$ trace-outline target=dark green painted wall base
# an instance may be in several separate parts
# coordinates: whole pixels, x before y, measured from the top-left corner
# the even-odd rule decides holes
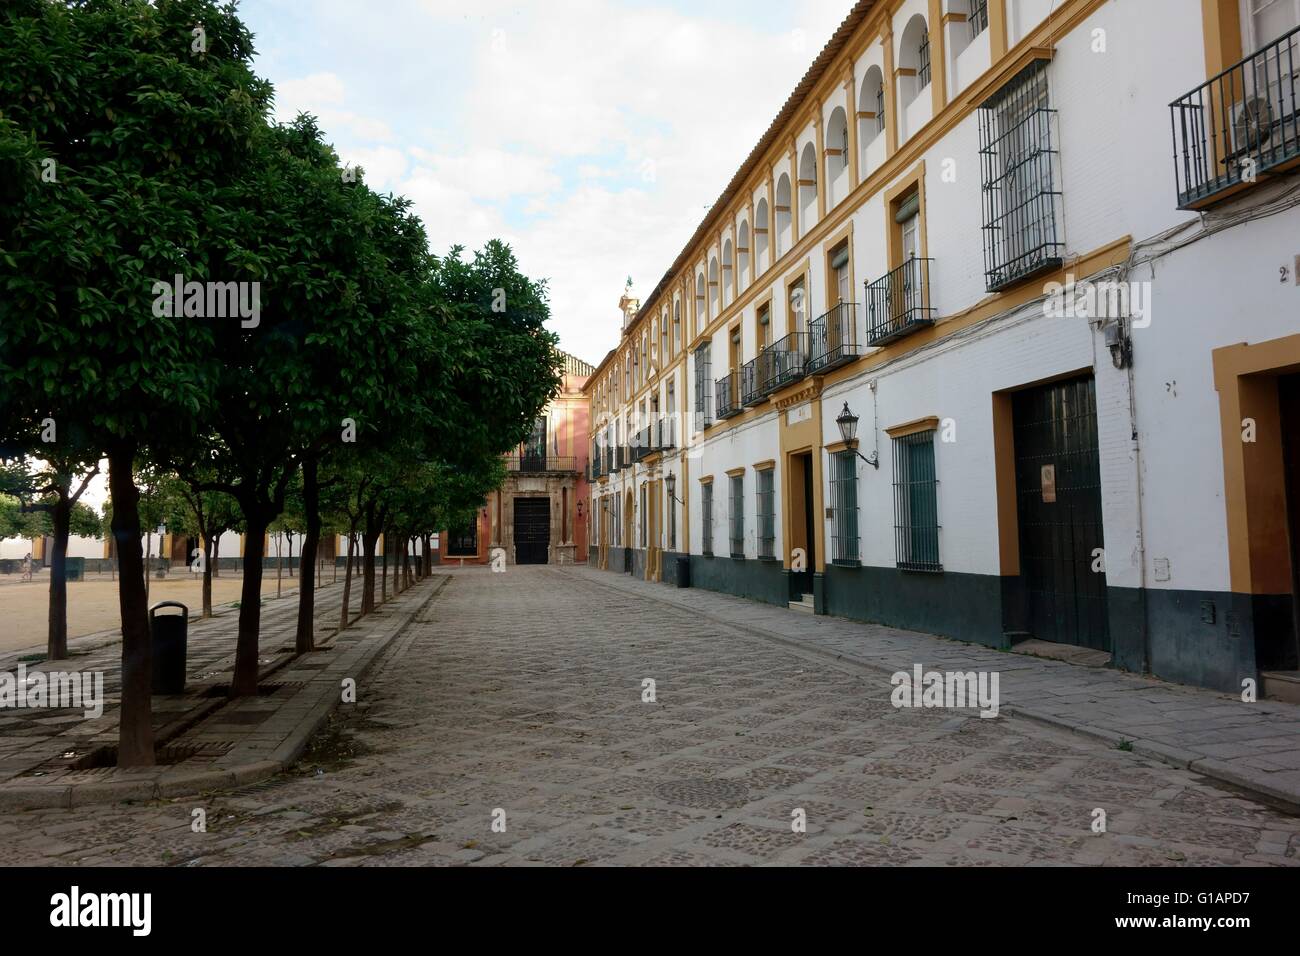
[[[690,555],[691,586],[732,594],[782,606],[788,606],[788,586],[787,576],[780,562],[736,559],[730,557]]]
[[[1238,694],[1244,678],[1258,678],[1258,669],[1284,669],[1288,654],[1295,656],[1291,595],[1256,596],[1233,593],[1108,587],[1107,606],[1114,667],[1167,680]],[[814,580],[817,612],[1005,649],[1011,645],[1008,633],[1019,629],[1015,623],[1024,619],[1018,579],[950,572],[916,573],[891,568],[830,566]],[[678,557],[689,557],[690,585],[786,607],[790,590],[789,573],[777,562],[663,553],[663,584],[677,586]],[[611,549],[610,571],[622,571],[624,549]],[[1256,662],[1256,631],[1267,635],[1262,646],[1269,660]],[[637,575],[644,576],[644,552],[633,552]],[[599,560],[593,548],[593,565]]]

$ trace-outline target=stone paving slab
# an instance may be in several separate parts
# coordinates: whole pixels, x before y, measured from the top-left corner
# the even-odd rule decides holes
[[[1185,769],[1014,715],[988,720],[951,711],[895,709],[888,683],[873,669],[703,618],[696,612],[610,589],[571,569],[510,568],[505,575],[474,567],[449,572],[450,583],[376,659],[355,707],[341,708],[294,771],[242,787],[175,799],[0,814],[1,864],[197,866],[262,865],[305,866],[861,866],[1300,866],[1300,821]],[[657,699],[643,699],[644,678],[657,680]],[[206,831],[190,827],[195,809],[206,811]],[[804,833],[791,826],[796,809],[807,815]]]
[[[698,588],[682,589],[577,565],[571,573],[613,591],[689,611],[703,622],[727,625],[793,647],[825,654],[881,672],[911,671],[915,664],[941,671],[982,670],[999,672],[1002,710],[1095,738],[1228,783],[1300,813],[1300,705],[1267,699],[1248,704],[1233,696],[1101,667],[1093,667],[984,648],[918,632],[802,612]]]
[[[80,770],[60,765],[62,754],[84,755],[116,743],[120,696],[120,646],[102,646],[72,660],[40,665],[43,670],[104,671],[106,704],[103,716],[92,720],[64,711],[20,711],[31,725],[13,737],[9,728],[0,728],[0,808],[58,807],[167,797],[245,784],[273,775],[294,762],[341,699],[341,682],[346,676],[358,681],[372,661],[447,581],[435,576],[381,605],[375,612],[336,634],[342,587],[321,588],[316,599],[317,652],[298,658],[290,651],[296,631],[297,600],[286,597],[263,610],[259,683],[270,693],[234,701],[205,693],[228,683],[233,670],[238,615],[191,623],[187,663],[189,675],[185,695],[154,698],[155,746],[181,754],[181,759],[149,768],[96,767]]]

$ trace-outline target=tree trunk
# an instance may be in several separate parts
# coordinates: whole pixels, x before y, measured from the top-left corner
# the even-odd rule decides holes
[[[384,546],[382,552],[381,603],[386,603],[388,599],[388,556],[391,545],[392,534],[385,533],[384,538]]]
[[[151,549],[152,543],[151,529],[146,535],[144,551],[144,590],[146,609],[146,613],[149,602],[150,582],[150,568],[152,561]]]
[[[261,585],[263,574],[262,564],[265,553],[265,532],[271,521],[260,513],[262,509],[250,503],[240,502],[246,521],[246,532],[236,657],[231,697],[255,696],[257,690],[258,672]]]
[[[214,573],[215,555],[215,546],[211,535],[204,535],[202,541],[204,560],[202,587],[202,618],[212,618],[212,578]]]
[[[277,560],[277,600],[282,596],[283,559],[282,550],[282,532],[277,532],[276,542]]]
[[[353,532],[349,532],[347,536],[347,554],[339,630],[343,630],[348,626],[349,618],[349,604],[353,571],[353,558],[355,547],[355,540]]]
[[[122,667],[118,757],[118,766],[151,766],[155,764],[151,718],[151,646],[140,542],[139,493],[134,483],[133,468],[136,447],[134,442],[126,441],[107,449],[110,465],[109,484],[112,502],[112,532],[121,569],[119,581],[119,601],[122,635]]]
[[[300,551],[299,604],[296,643],[296,651],[301,654],[314,650],[314,582],[321,527],[318,496],[318,469],[316,459],[308,457],[302,462],[303,499],[306,516],[305,536]],[[309,554],[312,560],[305,560]]]
[[[362,603],[361,613],[364,615],[372,612],[375,607],[375,548],[378,538],[378,532],[363,534],[362,539],[363,550],[362,559],[363,572]]]
[[[288,550],[287,561],[287,574],[291,580],[294,576],[294,567],[292,563],[293,552],[292,551],[293,545],[292,536],[292,532],[287,532],[286,537]],[[301,552],[300,554],[300,565],[301,563]]]
[[[224,534],[224,529],[219,529],[213,538],[211,546],[212,567],[211,569],[212,577],[219,577],[220,541],[221,534]]]
[[[47,660],[62,660],[67,658],[67,595],[66,560],[72,505],[64,488],[51,510],[51,519],[53,531],[49,593]]]

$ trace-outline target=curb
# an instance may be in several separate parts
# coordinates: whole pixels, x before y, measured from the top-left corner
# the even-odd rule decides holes
[[[1063,730],[1116,747],[1125,740],[1130,741],[1132,753],[1218,781],[1259,801],[1300,816],[1300,793],[1271,786],[1266,782],[1242,774],[1233,766],[1215,758],[1137,737],[1130,738],[1112,730],[1074,722],[1015,704],[1000,706],[1000,712],[1058,730]],[[789,649],[813,655],[833,663],[846,664],[879,673],[894,673],[890,667],[821,647],[805,644],[753,625],[731,621],[649,594],[647,599],[781,645]],[[592,581],[598,586],[624,594],[640,593],[634,590],[598,581]],[[924,635],[941,640],[936,635]]]
[[[337,683],[332,674],[315,678],[291,700],[314,693],[305,713],[284,740],[269,754],[258,759],[210,770],[189,770],[171,773],[172,768],[112,769],[122,777],[80,783],[0,787],[0,811],[72,808],[98,804],[167,799],[259,783],[289,769],[301,755],[316,732],[341,704]],[[413,606],[404,619],[373,635],[368,647],[351,649],[354,656],[346,665],[349,676],[359,679],[367,672],[374,660],[408,629],[413,622],[451,581],[443,574],[429,594]],[[145,779],[129,779],[142,771],[153,775]]]

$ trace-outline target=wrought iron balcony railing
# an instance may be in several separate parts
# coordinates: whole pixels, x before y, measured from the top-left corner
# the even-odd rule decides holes
[[[505,456],[505,463],[508,472],[531,473],[574,473],[578,472],[577,458],[573,456],[555,456],[543,454],[523,454]]]
[[[765,401],[767,393],[759,389],[759,367],[761,359],[766,368],[766,360],[762,360],[762,352],[760,356],[743,365],[739,371],[741,402],[746,407],[755,406]]]
[[[842,302],[823,315],[809,323],[809,372],[824,372],[841,366],[864,354],[865,345],[857,320],[859,309],[856,303]]]
[[[743,409],[740,403],[739,372],[732,372],[716,381],[716,418],[720,420],[730,418],[740,414]]]
[[[647,426],[635,434],[631,448],[633,460],[638,463],[659,450],[655,442],[657,435],[653,426]]]
[[[794,332],[777,341],[760,353],[758,367],[760,378],[760,388],[766,394],[806,377],[809,357],[809,332]]]
[[[660,450],[665,451],[676,449],[676,435],[675,420],[670,417],[664,417],[659,420],[658,425],[658,443]]]
[[[933,324],[934,309],[930,305],[929,269],[932,259],[910,258],[901,265],[866,287],[868,308],[867,317],[868,345],[880,346]]]
[[[1300,28],[1294,29],[1170,104],[1178,207],[1194,208],[1211,197],[1244,183],[1253,182],[1256,176],[1297,160],[1300,154]]]

